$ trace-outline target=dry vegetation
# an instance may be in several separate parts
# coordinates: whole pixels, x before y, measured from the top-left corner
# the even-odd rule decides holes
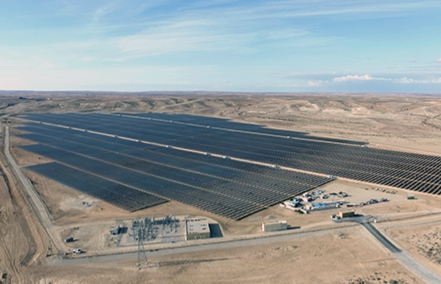
[[[389,273],[388,272],[384,273],[384,274],[380,272],[381,273],[375,273],[367,277],[362,278],[362,277],[351,278],[350,280],[344,282],[343,284],[407,284],[411,282],[408,282],[402,278],[397,278],[397,280],[390,277]]]
[[[437,264],[441,264],[441,228],[437,227],[439,228],[434,228],[430,231],[426,233],[420,233],[412,236],[408,239],[412,244],[416,246],[421,254]]]
[[[441,220],[438,215],[427,218],[421,219],[418,218],[413,221],[397,222],[393,225],[391,224],[387,230],[388,234],[394,238],[400,245],[419,258],[421,262],[425,263],[435,271],[441,272]]]
[[[46,266],[45,257],[50,244],[32,214],[16,191],[14,183],[8,185],[0,178],[0,272],[8,274],[6,278],[0,280],[5,283],[223,283],[355,283],[420,283],[395,260],[364,236],[364,232],[357,229],[345,233],[335,232],[316,237],[269,245],[153,258],[154,267],[136,270],[133,261],[74,267],[58,267]],[[406,149],[441,155],[441,96],[418,95],[342,94],[305,94],[283,95],[262,94],[154,93],[147,94],[45,93],[19,93],[13,92],[0,95],[0,115],[10,114],[12,117],[0,119],[2,124],[15,125],[20,121],[13,119],[16,114],[31,112],[112,112],[116,111],[185,113],[207,115],[263,124],[271,127],[282,128],[319,135],[368,141],[374,146]],[[143,215],[188,214],[202,214],[199,210],[192,207],[172,202],[130,214],[98,200],[94,200],[62,185],[24,170],[33,183],[49,209],[57,226]],[[329,221],[329,211],[307,216],[297,215],[275,206],[238,222],[233,221],[205,212],[203,214],[220,222],[226,233],[231,235],[257,233],[261,222],[272,218],[285,219],[295,225],[307,226],[311,223]],[[418,201],[402,201],[407,193],[397,192],[397,200],[386,204],[362,208],[363,213],[384,215],[431,211],[440,206],[440,199],[417,194]],[[435,262],[441,259],[441,242],[437,241],[441,231],[438,227],[416,232],[414,228],[408,230],[406,242],[398,237],[401,233],[391,234],[413,253],[412,247],[417,248],[417,253]],[[18,132],[12,131],[11,144],[13,154],[22,166],[50,161],[21,150],[16,146],[31,143],[13,136]],[[330,186],[364,187],[364,186],[341,182]],[[89,207],[80,206],[84,200],[94,205]]]

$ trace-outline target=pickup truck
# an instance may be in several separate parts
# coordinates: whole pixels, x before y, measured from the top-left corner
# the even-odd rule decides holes
[[[80,254],[84,252],[80,249],[73,249],[73,253],[78,254]]]

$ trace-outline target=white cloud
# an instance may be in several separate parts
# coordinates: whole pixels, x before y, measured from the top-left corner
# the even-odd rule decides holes
[[[414,83],[417,81],[415,80],[410,78],[405,77],[403,78],[395,80],[397,81],[395,82],[400,83],[407,84]]]
[[[372,80],[372,77],[369,75],[367,74],[362,76],[356,75],[349,75],[340,77],[336,77],[332,80],[335,82],[355,81],[365,81]]]
[[[95,22],[99,21],[100,18],[110,13],[115,10],[120,1],[114,1],[112,2],[111,2],[106,5],[100,7],[96,9],[93,15],[93,18]]]
[[[276,86],[279,88],[306,88],[310,89],[311,88],[315,88],[323,86],[325,84],[329,83],[329,81],[327,80],[310,80],[306,81],[301,81],[293,83],[285,84],[280,84]]]
[[[24,57],[20,52],[20,51],[3,48],[0,48],[0,70],[6,71],[7,70],[10,72],[21,71],[26,72],[24,71],[32,70],[38,72],[53,69],[57,64],[51,58],[37,54],[30,54]]]
[[[441,77],[437,79],[423,80],[417,80],[410,78],[405,77],[403,78],[394,80],[394,82],[400,83],[403,84],[437,84],[441,83]]]
[[[350,75],[339,77],[334,78],[333,81],[334,82],[338,83],[342,82],[357,81],[389,81],[393,83],[406,84],[436,84],[441,83],[441,78],[435,79],[414,79],[406,77],[401,78],[399,79],[385,78],[373,77],[367,74],[362,76],[356,75]]]
[[[184,21],[149,29],[142,33],[122,38],[118,40],[118,48],[122,53],[131,55],[135,57],[140,56],[149,56],[168,53],[192,51],[217,51],[233,49],[238,49],[246,50],[246,44],[257,36],[252,33],[230,33],[221,29],[215,23],[204,20],[192,20],[190,21]]]
[[[441,63],[441,58],[439,58],[435,61],[438,63]]]
[[[339,82],[356,81],[389,81],[392,79],[385,78],[381,78],[373,77],[367,74],[363,75],[348,75],[340,77],[336,77],[332,80],[335,82]]]
[[[228,80],[222,80],[222,82],[218,84],[215,84],[213,88],[213,89],[217,90],[221,89],[220,90],[227,88],[232,88],[235,86]]]
[[[319,80],[312,80],[308,81],[307,85],[310,87],[318,87],[322,86],[323,83],[325,83],[325,81]]]
[[[304,30],[288,29],[283,29],[281,30],[268,32],[267,38],[271,40],[283,40],[295,38],[300,36],[304,36],[309,34],[310,33]]]
[[[212,83],[200,83],[200,78],[207,78],[209,82],[215,75],[212,66],[179,67],[161,66],[155,66],[132,67],[112,67],[92,69],[60,69],[40,70],[32,69],[13,71],[0,69],[0,90],[21,90],[25,89],[32,90],[110,90],[121,91],[128,90],[135,91],[164,89],[165,90],[176,90],[183,89],[187,90],[202,89],[208,89],[212,88]]]
[[[279,87],[296,87],[311,88],[315,88],[323,86],[325,84],[329,83],[329,81],[325,80],[310,80],[306,82],[302,81],[304,82],[293,83],[288,85],[279,85]]]
[[[374,77],[367,74],[365,75],[348,75],[340,77],[336,77],[331,80],[309,80],[298,83],[288,87],[293,87],[293,86],[297,87],[316,88],[326,86],[330,86],[333,84],[338,84],[344,82],[357,82],[365,81],[363,82],[374,81],[385,81],[389,82],[393,84],[441,84],[441,77],[437,79],[415,79],[404,77],[399,79],[387,78]],[[287,87],[289,86],[282,85],[278,87]]]
[[[332,1],[324,0],[307,1],[289,0],[283,1],[269,1],[260,6],[239,11],[233,11],[247,19],[278,18],[276,19],[285,18],[312,17],[327,16],[360,14],[364,17],[381,17],[380,13],[386,16],[397,13],[410,13],[416,10],[423,9],[433,9],[441,7],[440,1],[417,1],[411,2],[401,1],[397,3],[393,1],[358,1],[336,0]],[[318,5],[322,9],[317,9]]]

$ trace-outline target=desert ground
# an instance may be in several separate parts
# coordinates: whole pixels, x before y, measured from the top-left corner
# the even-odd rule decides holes
[[[195,114],[227,118],[237,121],[262,124],[271,127],[306,132],[315,135],[366,141],[372,146],[441,156],[441,95],[383,94],[250,94],[194,93],[145,93],[133,94],[3,92],[0,101],[1,124],[10,126],[11,153],[34,186],[50,214],[54,227],[61,240],[73,231],[83,236],[81,245],[98,254],[109,246],[104,232],[117,218],[135,218],[141,216],[176,214],[203,215],[219,223],[225,235],[225,240],[262,236],[260,224],[267,220],[286,220],[290,225],[302,228],[289,241],[271,242],[261,245],[178,254],[148,256],[149,264],[139,268],[135,266],[136,260],[113,261],[71,266],[51,265],[47,259],[58,253],[44,229],[30,208],[2,153],[2,176],[0,180],[0,270],[3,283],[266,283],[425,283],[408,270],[361,226],[356,224],[336,226],[329,218],[330,214],[337,214],[338,208],[303,215],[275,206],[236,222],[174,201],[135,212],[129,213],[53,181],[26,170],[24,166],[48,162],[46,158],[21,150],[17,146],[32,143],[16,136],[20,131],[13,128],[22,122],[15,117],[20,114],[34,112],[161,112]],[[398,246],[441,275],[441,250],[439,240],[441,233],[440,197],[391,188],[380,192],[374,185],[342,180],[338,180],[318,188],[329,192],[342,190],[350,194],[351,202],[359,202],[372,198],[388,198],[389,202],[354,208],[358,213],[376,216],[379,228]],[[407,200],[408,195],[415,196],[416,200]]]

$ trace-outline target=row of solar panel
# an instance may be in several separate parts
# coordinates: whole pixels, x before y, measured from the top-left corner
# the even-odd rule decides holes
[[[226,119],[216,118],[212,117],[198,116],[189,115],[177,114],[164,115],[159,113],[136,113],[132,114],[128,113],[117,113],[113,115],[120,115],[122,116],[146,119],[162,120],[166,122],[170,122],[171,121],[175,123],[190,124],[198,125],[206,127],[207,126],[236,130],[247,131],[257,131],[263,127],[260,125],[254,124],[233,122]],[[293,134],[298,133],[298,135],[302,135],[302,132],[298,132],[293,131]]]
[[[62,163],[80,169],[98,176],[103,181],[107,179],[125,186],[129,186],[152,193],[156,194],[165,198],[176,200],[180,202],[195,206],[210,212],[234,219],[239,219],[265,208],[265,207],[245,200],[237,199],[220,194],[184,184],[180,184],[167,179],[150,175],[120,167],[84,157],[64,159]],[[56,148],[52,151],[45,151],[46,153],[57,152]],[[81,180],[83,175],[79,175],[76,179]],[[65,179],[65,175],[60,175],[60,179]],[[108,200],[102,199],[114,204],[113,200]],[[54,178],[46,173],[41,174]],[[31,166],[29,169],[34,170]]]
[[[169,196],[169,199],[173,199],[208,211],[234,219],[239,219],[263,209],[263,208],[257,205],[243,202],[220,195],[213,195],[212,193],[199,190],[191,187],[171,185],[169,182],[162,180],[149,180],[145,179],[137,180],[132,176],[130,180],[139,188],[147,188],[151,191],[158,192],[162,196]],[[109,187],[103,182],[107,179],[101,177],[96,177],[97,184],[90,184],[81,182],[84,177],[84,172],[80,171],[72,171],[72,167],[67,167],[58,163],[51,163],[28,167],[30,170],[79,190],[83,192],[130,211],[134,209],[129,203],[128,199],[121,196],[115,196],[115,194],[122,189]],[[151,199],[138,199],[142,205],[138,209],[152,206]],[[112,178],[118,179],[120,176]],[[108,192],[110,188],[113,192]]]
[[[113,123],[107,122],[108,126],[102,126],[88,127],[90,120],[83,118],[84,121],[78,126],[83,127],[87,127],[92,130],[116,134],[122,136],[132,137],[138,139],[161,143],[167,143],[178,146],[179,144],[175,140],[185,140],[189,141],[196,140],[202,144],[205,142],[211,144],[213,140],[220,142],[222,140],[222,145],[235,146],[238,144],[245,144],[255,148],[266,148],[270,147],[275,151],[296,152],[300,151],[304,152],[308,149],[313,149],[321,151],[320,155],[325,155],[336,149],[340,149],[342,153],[346,154],[355,153],[361,153],[365,152],[365,156],[368,160],[373,157],[382,159],[386,161],[391,157],[403,160],[407,163],[413,160],[420,160],[424,163],[434,158],[433,156],[421,155],[368,148],[350,147],[344,145],[340,145],[311,141],[283,139],[265,136],[258,136],[241,133],[229,133],[221,131],[210,133],[201,133],[197,136],[185,135],[181,127],[173,126],[175,128],[169,129],[165,125],[161,125],[161,131],[154,130],[149,124],[148,129],[136,124],[136,121],[131,120],[124,123],[121,127],[117,127],[118,123]],[[99,125],[98,121],[94,120],[94,124]],[[109,120],[107,116],[104,120]],[[70,119],[68,123],[72,123]],[[97,114],[95,116],[101,116]],[[118,121],[118,119],[112,118]]]
[[[438,157],[429,156],[430,160],[424,155],[417,155],[413,154],[409,155],[397,156],[397,152],[366,148],[346,147],[339,145],[327,145],[328,149],[312,149],[298,148],[297,151],[283,151],[267,147],[262,147],[254,146],[250,143],[225,144],[225,141],[219,141],[219,139],[196,139],[186,138],[181,140],[170,142],[171,145],[225,155],[229,155],[254,160],[256,159],[271,163],[276,163],[292,167],[298,167],[297,164],[299,156],[308,160],[313,160],[320,159],[316,162],[325,163],[330,159],[334,162],[343,163],[352,162],[353,167],[358,165],[362,159],[364,166],[369,166],[382,169],[387,172],[389,168],[393,168],[392,175],[396,174],[401,175],[403,171],[408,173],[411,176],[413,172],[418,173],[418,180],[426,180],[428,175],[438,174],[440,163],[435,163],[432,167],[429,163],[431,159],[435,161],[441,159]]]
[[[95,176],[89,173],[78,170],[56,162],[30,166],[29,165],[28,169],[42,175],[82,192],[109,203],[128,211],[134,211],[167,202],[167,200],[145,192],[104,179]]]
[[[362,181],[371,182],[377,182],[381,184],[435,193],[439,193],[438,189],[441,184],[438,177],[441,173],[441,158],[434,156],[383,150],[364,147],[358,147],[318,142],[276,138],[272,137],[250,135],[242,133],[228,133],[229,135],[219,132],[202,133],[196,137],[186,137],[167,140],[170,145],[223,155],[276,164],[299,169],[335,175],[348,178],[352,177]],[[128,122],[123,122],[124,134],[130,137],[137,137],[136,126],[130,125],[130,120],[133,125],[133,119],[128,118]],[[147,139],[164,137],[162,131],[152,130],[147,128],[143,130]],[[106,116],[104,120],[99,114],[93,115],[104,121],[120,121],[119,117],[110,119]],[[102,127],[102,131],[112,131],[111,127]],[[354,176],[353,171],[363,173]],[[113,130],[119,134],[118,130]],[[389,178],[381,178],[385,176]]]
[[[293,153],[300,154],[308,154],[311,156],[316,155],[326,156],[331,155],[336,151],[340,150],[339,159],[346,160],[352,156],[365,152],[369,152],[369,155],[365,155],[365,163],[371,163],[376,164],[382,159],[384,163],[388,164],[401,162],[414,164],[416,167],[420,164],[426,165],[427,160],[422,160],[420,156],[417,162],[414,157],[401,157],[394,155],[378,155],[375,149],[364,149],[360,150],[353,147],[348,147],[348,149],[343,149],[340,145],[327,147],[326,151],[316,147],[313,152],[301,143],[295,144],[301,146],[297,148],[291,147],[290,150],[282,150],[278,148],[276,149],[270,148],[271,144],[262,142],[262,145],[254,146],[248,142],[245,149],[240,149],[246,143],[239,143],[242,141],[237,141],[237,143],[227,142],[216,138],[206,139],[200,138],[188,138],[175,141],[169,141],[170,144],[176,146],[187,147],[194,149],[205,151],[212,151],[215,153],[225,154],[221,150],[229,146],[234,147],[237,151],[241,150],[250,152],[251,151],[271,151],[273,155],[278,155],[282,154],[286,156]],[[130,133],[127,135],[134,135]],[[396,154],[394,151],[392,154]],[[217,147],[216,149],[212,147]]]
[[[240,176],[235,179],[223,179],[216,176],[211,176],[200,173],[154,163],[149,161],[137,159],[133,157],[112,153],[105,153],[93,156],[93,159],[82,157],[75,154],[57,149],[50,149],[44,145],[38,145],[31,148],[24,147],[24,149],[33,151],[38,154],[44,153],[48,158],[53,158],[53,155],[60,156],[60,152],[64,154],[63,163],[67,163],[74,166],[82,168],[86,167],[89,168],[92,163],[96,167],[104,168],[108,172],[109,168],[116,169],[111,166],[117,165],[123,168],[128,169],[177,182],[201,188],[206,188],[212,191],[218,192],[260,204],[264,206],[269,206],[287,199],[298,193],[292,193],[293,188],[300,188],[306,190],[309,186],[297,184],[296,186],[284,188],[280,192],[277,187],[268,189],[263,186],[258,186],[259,180],[254,179],[249,181],[252,184],[244,184],[241,180]]]
[[[154,113],[115,113],[117,114],[134,117],[148,118],[187,123],[209,126],[228,129],[254,132],[268,134],[283,136],[300,137],[307,139],[315,139],[323,141],[344,143],[348,144],[361,145],[368,144],[365,142],[343,139],[325,137],[315,136],[311,136],[304,132],[293,131],[269,128],[265,128],[260,125],[241,123],[219,118],[207,117],[194,115],[180,114]]]
[[[192,168],[202,164],[210,164],[217,167],[219,174],[225,173],[227,168],[244,171],[251,173],[266,173],[266,177],[274,176],[292,182],[300,181],[308,184],[307,178],[311,175],[305,175],[290,171],[279,171],[263,166],[235,161],[228,159],[222,159],[169,148],[152,146],[141,143],[92,134],[85,132],[76,132],[71,130],[44,125],[36,124],[18,128],[35,133],[22,135],[21,137],[43,143],[56,143],[60,147],[65,147],[72,149],[79,147],[77,144],[96,148],[95,150],[87,149],[83,150],[86,155],[91,155],[98,154],[104,151],[117,151],[122,153],[131,154],[136,157],[148,158],[158,160],[158,159],[165,163],[181,166],[183,168]],[[142,148],[145,151],[137,151]],[[232,172],[226,172],[231,176]],[[62,141],[56,142],[57,139]]]
[[[275,153],[269,149],[263,149],[258,151],[254,151],[245,147],[239,146],[234,149],[220,146],[223,144],[213,141],[212,145],[188,142],[183,141],[176,144],[181,147],[200,150],[224,155],[228,155],[244,159],[261,161],[267,163],[275,163],[284,166],[304,170],[327,174],[369,182],[417,190],[423,190],[429,185],[434,184],[439,187],[441,184],[441,168],[439,163],[435,163],[431,166],[422,167],[418,164],[409,170],[405,170],[395,167],[389,166],[387,162],[367,163],[368,160],[361,155],[357,156],[355,155],[350,159],[342,159],[339,152],[330,153],[327,157],[296,154],[290,154],[282,155]],[[354,176],[352,172],[360,172],[361,174]],[[384,179],[378,177],[385,177]]]
[[[200,127],[180,123],[176,123],[172,120],[163,121],[142,119],[142,117],[135,118],[136,116],[127,117],[121,116],[98,114],[76,114],[71,113],[67,114],[31,114],[24,116],[29,119],[39,120],[51,123],[58,123],[63,124],[62,121],[68,121],[71,127],[76,127],[81,128],[84,122],[91,127],[90,122],[93,121],[95,126],[102,123],[101,127],[116,125],[121,125],[128,122],[128,126],[141,125],[145,125],[151,130],[157,130],[157,131],[169,129],[175,131],[171,132],[162,131],[163,134],[179,134],[181,137],[186,135],[191,136],[197,135],[201,133],[215,133],[221,130],[211,128],[207,128],[207,125],[200,124]],[[273,129],[265,128],[261,128],[257,131],[253,131],[256,129],[256,125],[251,125],[250,123],[251,129],[242,129],[231,128],[232,130],[241,130],[252,131],[247,134],[253,136],[261,134],[266,134],[279,135],[284,137],[289,136],[294,137],[298,137],[309,140],[313,140],[337,142],[350,144],[361,145],[366,143],[357,141],[310,136],[304,135],[304,133]],[[274,138],[283,139],[279,137]],[[231,124],[236,125],[236,123]],[[226,127],[226,129],[231,129]]]
[[[332,179],[285,171],[278,171],[265,167],[254,165],[250,168],[259,169],[261,173],[251,170],[247,171],[230,167],[214,165],[206,161],[196,161],[205,159],[230,164],[243,165],[244,163],[190,153],[194,160],[181,158],[178,154],[173,160],[174,153],[186,153],[178,150],[164,148],[148,149],[138,149],[140,143],[65,129],[41,125],[20,128],[29,131],[39,132],[44,134],[27,134],[22,137],[50,145],[35,145],[23,146],[26,150],[58,160],[68,165],[123,184],[146,190],[169,199],[174,199],[229,218],[239,219],[303,192],[313,187],[327,182]],[[223,205],[215,206],[207,200],[198,199],[197,204],[189,201],[188,196],[183,196],[182,187],[186,188],[196,195],[201,190],[200,196],[210,197],[210,200],[218,200],[220,194]],[[271,173],[287,172],[289,177],[297,176],[301,177],[299,183],[289,182],[285,178],[271,177]],[[119,146],[126,146],[121,154],[107,152],[118,150]],[[176,161],[186,162],[185,168],[180,168]],[[151,184],[162,186],[155,189],[147,186]],[[160,151],[173,151],[165,155]],[[87,156],[80,156],[72,152],[80,153]],[[164,190],[164,181],[169,188]],[[161,162],[157,161],[160,157],[164,158]],[[133,148],[127,145],[132,144]],[[121,142],[125,144],[118,145]]]

